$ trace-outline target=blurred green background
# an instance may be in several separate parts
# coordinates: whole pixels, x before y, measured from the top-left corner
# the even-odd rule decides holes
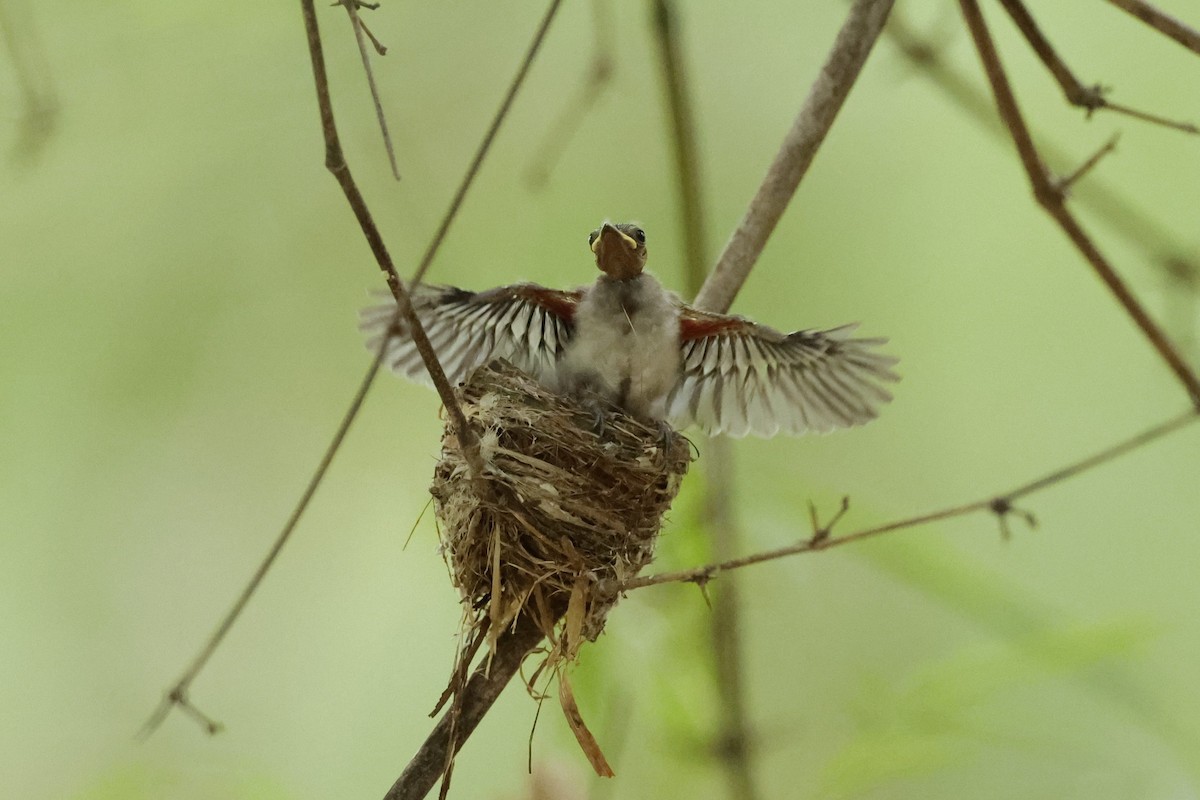
[[[434,393],[381,378],[312,508],[264,587],[192,690],[195,702],[229,727],[213,739],[178,712],[144,745],[133,735],[243,585],[299,495],[369,360],[356,332],[356,311],[382,282],[343,197],[325,170],[309,62],[297,3],[7,2],[1,6],[11,59],[0,68],[6,158],[0,170],[0,795],[24,798],[378,798],[432,726],[426,715],[449,676],[459,612],[427,513],[406,550],[403,542],[424,508],[441,427]],[[1194,798],[1200,791],[1199,430],[1189,429],[1022,503],[1041,523],[1002,542],[994,518],[975,516],[743,572],[748,699],[763,796],[806,798]],[[736,491],[747,551],[778,547],[806,534],[808,498],[830,513],[844,494],[853,500],[843,531],[1001,492],[1186,409],[1183,392],[1072,248],[1033,203],[1012,150],[884,39],[734,309],[786,330],[859,320],[903,359],[895,401],[872,426],[825,437],[736,443]],[[476,288],[524,279],[565,287],[592,280],[585,234],[604,218],[641,220],[651,236],[651,266],[668,285],[682,286],[682,252],[662,88],[647,2],[614,2],[615,76],[542,189],[527,182],[552,122],[584,79],[594,31],[591,5],[567,3],[430,277]],[[349,27],[341,9],[319,9],[347,154],[403,275],[414,268],[530,37],[541,3],[388,3],[366,19],[390,52],[375,63],[404,181],[391,181]],[[693,586],[635,591],[575,674],[581,707],[618,772],[610,782],[594,780],[556,708],[545,706],[532,757],[593,798],[726,797],[710,747],[716,719],[706,604]],[[841,3],[686,3],[681,13],[714,255],[733,228],[826,53],[846,9]],[[1162,226],[1140,247],[1114,229],[1132,218],[1078,209],[1106,252],[1194,360],[1195,306],[1163,276],[1162,253],[1200,259],[1200,139],[1101,112],[1089,121],[1068,106],[996,7],[986,8],[1029,118],[1068,155],[1050,165],[1066,173],[1118,131],[1121,145],[1075,192],[1083,204],[1105,183]],[[1115,101],[1200,122],[1200,59],[1103,3],[1029,3],[1083,80],[1115,85]],[[520,798],[535,703],[512,687],[461,754],[453,797]],[[978,92],[984,84],[953,4],[907,0],[897,9]],[[660,568],[702,563],[698,474],[689,480],[662,541]],[[48,137],[25,139],[22,77],[32,75],[59,111]],[[1200,25],[1200,1],[1162,0],[1163,8]]]

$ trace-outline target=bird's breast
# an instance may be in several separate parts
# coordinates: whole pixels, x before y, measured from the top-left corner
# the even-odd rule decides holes
[[[678,308],[672,297],[651,276],[643,275],[630,281],[600,281],[588,291],[576,311],[574,321],[575,331],[561,363],[563,388],[569,391],[587,386],[638,417],[664,418],[666,397],[676,383],[681,369]]]

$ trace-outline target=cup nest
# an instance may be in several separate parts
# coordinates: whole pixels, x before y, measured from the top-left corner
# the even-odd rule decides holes
[[[490,642],[522,615],[529,615],[551,642],[551,658],[572,659],[583,640],[594,641],[603,630],[605,616],[619,595],[614,589],[650,563],[663,517],[677,493],[692,458],[688,440],[614,410],[603,414],[603,430],[597,433],[594,412],[575,399],[554,394],[506,362],[498,361],[477,370],[457,391],[462,410],[479,435],[485,474],[473,481],[451,428],[447,428],[432,488],[445,556],[465,607],[468,641],[486,630]]]

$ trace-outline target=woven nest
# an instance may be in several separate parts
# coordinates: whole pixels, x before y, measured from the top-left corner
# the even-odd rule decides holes
[[[677,493],[692,457],[688,440],[615,411],[604,414],[602,430],[597,434],[594,413],[574,399],[557,395],[502,360],[477,370],[458,391],[461,408],[479,435],[485,473],[480,481],[471,481],[456,438],[448,427],[432,487],[445,555],[465,608],[469,638],[477,641],[484,630],[491,641],[521,615],[528,614],[552,643],[551,658],[573,658],[582,640],[595,640],[616,597],[612,589],[650,563],[663,516]]]

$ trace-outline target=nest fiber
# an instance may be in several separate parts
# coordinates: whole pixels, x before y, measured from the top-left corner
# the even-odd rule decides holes
[[[605,615],[615,600],[613,587],[637,574],[652,558],[663,515],[675,497],[692,458],[687,440],[616,411],[606,412],[598,432],[595,413],[575,400],[553,393],[505,362],[495,362],[476,371],[458,391],[462,410],[479,435],[485,475],[473,481],[453,432],[448,427],[432,488],[445,554],[475,634],[486,619],[491,640],[523,614],[529,614],[550,640],[558,656],[571,659],[582,640],[593,640],[602,632]]]

